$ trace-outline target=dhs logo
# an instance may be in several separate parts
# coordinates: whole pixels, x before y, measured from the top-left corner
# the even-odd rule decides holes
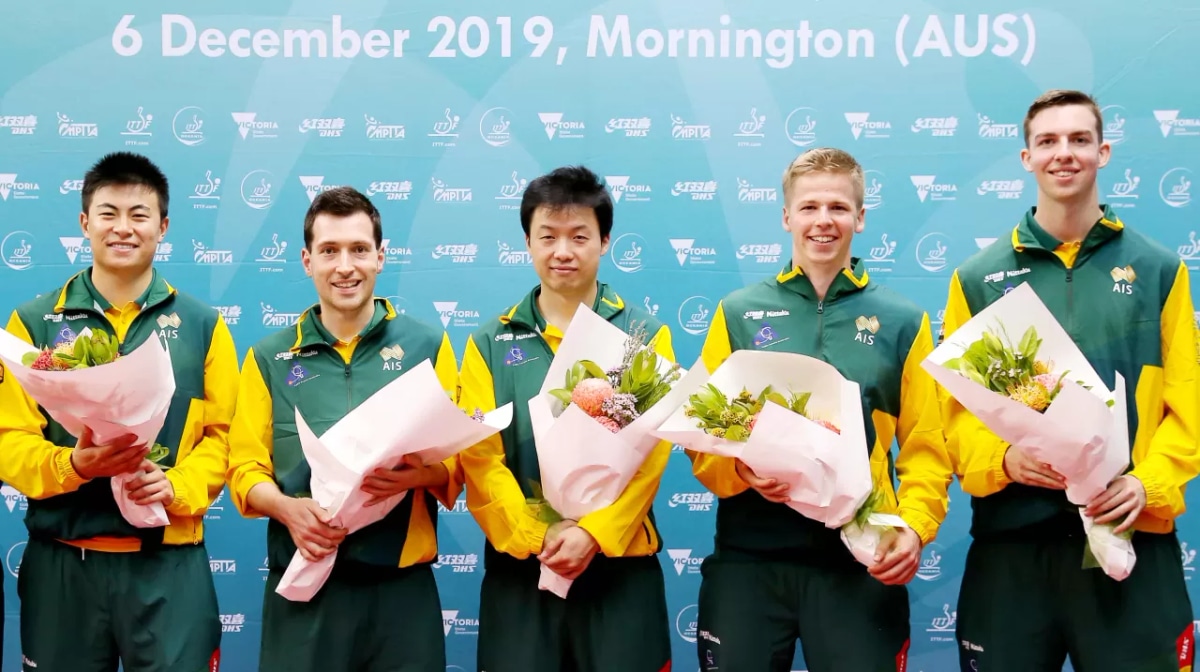
[[[239,614],[221,614],[220,619],[223,633],[240,633],[245,623],[245,614],[237,613]]]
[[[703,559],[698,557],[692,558],[692,549],[668,549],[668,554],[671,559],[678,576],[682,576],[685,572],[689,574],[699,574]]]
[[[709,492],[702,492],[700,493],[677,493],[672,496],[669,504],[669,508],[686,507],[686,510],[694,512],[699,511],[710,511],[715,500],[713,493]]]
[[[432,565],[435,570],[449,567],[453,573],[475,573],[478,562],[478,554],[453,554],[451,555],[439,555],[437,561]]]
[[[760,264],[773,264],[778,263],[782,254],[782,245],[778,243],[772,243],[770,244],[747,244],[741,245],[736,253],[736,259],[743,260],[749,258]]]

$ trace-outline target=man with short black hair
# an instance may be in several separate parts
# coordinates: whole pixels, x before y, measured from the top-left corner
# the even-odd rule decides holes
[[[17,307],[6,330],[41,349],[71,340],[84,328],[116,335],[123,355],[157,337],[170,352],[176,390],[157,442],[170,450],[161,467],[146,459],[151,446],[128,444],[92,445],[89,431],[73,438],[31,399],[12,375],[0,378],[0,478],[30,498],[25,523],[30,534],[17,583],[21,601],[21,643],[25,668],[43,671],[109,672],[120,663],[127,672],[201,672],[219,660],[220,626],[217,601],[204,541],[204,513],[223,488],[227,461],[227,431],[236,401],[238,368],[233,338],[218,311],[169,285],[153,265],[156,249],[168,230],[168,181],[159,169],[145,156],[122,152],[105,155],[85,174],[80,226],[92,249],[93,265],[69,278],[62,287]],[[163,504],[170,520],[166,527],[136,528],[124,519],[111,492],[110,478],[137,472],[128,489],[134,504]]]
[[[586,167],[564,167],[531,181],[524,192],[520,213],[527,244],[540,283],[528,295],[468,338],[460,378],[462,408],[488,410],[513,402],[514,422],[499,434],[459,454],[468,507],[486,535],[485,570],[481,591],[478,669],[490,672],[609,672],[657,672],[670,668],[670,637],[663,574],[656,555],[662,543],[650,509],[671,451],[669,443],[658,444],[616,503],[580,518],[548,525],[530,513],[525,500],[534,496],[533,483],[541,479],[527,402],[538,393],[561,340],[581,304],[628,333],[642,322],[661,356],[674,360],[669,329],[640,308],[628,306],[614,290],[597,279],[600,262],[608,248],[614,206],[605,185]],[[541,563],[574,583],[566,599],[538,588]]]

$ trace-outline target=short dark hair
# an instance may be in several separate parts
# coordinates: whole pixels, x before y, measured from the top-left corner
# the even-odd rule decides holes
[[[1064,106],[1079,105],[1087,107],[1094,115],[1096,123],[1097,142],[1103,142],[1103,118],[1099,105],[1093,97],[1086,93],[1078,90],[1052,89],[1042,94],[1032,102],[1026,114],[1023,125],[1024,139],[1028,148],[1030,123],[1037,114],[1047,109]]]
[[[327,214],[344,217],[359,213],[367,214],[372,223],[374,241],[377,248],[382,247],[382,233],[381,216],[378,210],[367,196],[350,186],[340,186],[323,191],[315,197],[305,216],[303,233],[305,248],[311,250],[314,222],[318,215]]]
[[[532,218],[538,208],[545,207],[553,212],[575,207],[592,209],[598,222],[602,240],[608,238],[611,232],[613,221],[613,203],[607,187],[594,172],[583,166],[569,166],[558,168],[531,181],[527,186],[523,194],[520,212],[521,224],[527,238],[530,234]]]
[[[155,192],[158,199],[161,218],[167,218],[169,208],[169,185],[166,176],[151,160],[142,155],[130,152],[114,152],[106,155],[96,162],[85,175],[81,192],[82,211],[87,214],[95,192],[105,186],[126,186],[133,185],[145,187]]]

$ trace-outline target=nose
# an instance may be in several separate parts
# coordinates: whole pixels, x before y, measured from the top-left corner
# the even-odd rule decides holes
[[[569,240],[561,239],[555,242],[553,249],[553,255],[556,259],[565,260],[569,260],[573,255],[571,250]]]
[[[336,269],[338,273],[349,274],[353,272],[353,266],[350,253],[348,250],[343,250],[339,255]]]
[[[823,205],[819,207],[816,220],[818,224],[829,224],[833,222],[833,218],[829,206]]]
[[[1055,145],[1054,154],[1054,158],[1059,162],[1067,162],[1073,159],[1073,154],[1071,150],[1069,138],[1064,138]]]
[[[133,230],[132,223],[127,215],[119,215],[114,219],[113,230],[115,234],[123,236],[131,234]]]

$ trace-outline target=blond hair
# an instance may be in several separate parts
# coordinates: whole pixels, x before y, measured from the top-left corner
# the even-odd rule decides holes
[[[795,180],[806,175],[816,173],[839,174],[848,176],[851,180],[855,195],[855,208],[862,209],[864,194],[864,171],[856,159],[850,154],[841,149],[824,147],[811,149],[801,154],[788,166],[783,175],[783,191],[786,202],[790,197],[791,190]]]

